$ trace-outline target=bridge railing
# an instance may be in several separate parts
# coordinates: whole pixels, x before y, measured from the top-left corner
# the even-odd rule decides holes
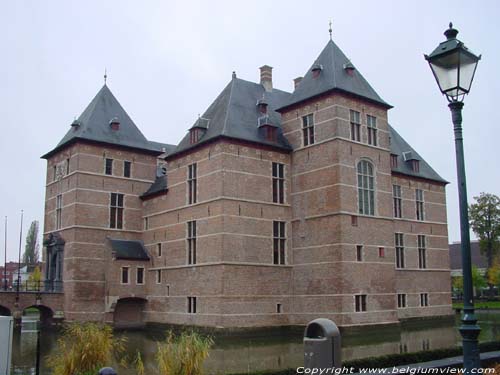
[[[63,285],[62,281],[58,280],[51,280],[35,281],[25,280],[19,284],[19,289],[16,281],[11,285],[7,287],[4,286],[0,291],[1,292],[11,292],[15,293],[20,292],[27,292],[50,293],[61,293],[63,290]]]

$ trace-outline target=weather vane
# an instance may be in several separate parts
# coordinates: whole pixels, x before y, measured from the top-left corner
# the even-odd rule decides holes
[[[106,86],[107,76],[107,70],[105,67],[104,78],[104,83]]]
[[[329,30],[330,40],[332,40],[332,22],[330,19],[329,24]]]

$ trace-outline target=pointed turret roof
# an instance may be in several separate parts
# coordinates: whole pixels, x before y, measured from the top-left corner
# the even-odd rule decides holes
[[[351,94],[379,104],[387,108],[392,107],[380,97],[337,45],[331,39],[310,68],[285,105],[278,110],[280,110],[306,100],[331,91],[338,91]],[[316,78],[313,70],[320,69],[319,75]]]
[[[175,150],[170,156],[186,151],[201,144],[211,141],[219,137],[223,137],[261,144],[290,151],[291,147],[281,131],[281,115],[274,110],[288,101],[289,93],[276,89],[267,92],[262,84],[245,81],[234,76],[228,84],[200,118],[203,120],[204,133],[197,143],[191,145],[189,134],[184,137]],[[257,104],[263,97],[268,104],[267,116],[271,124],[278,128],[278,133],[276,141],[267,140],[259,131],[259,118],[263,115],[258,111]],[[192,128],[198,127],[199,119]]]
[[[172,149],[172,146],[161,144],[156,142],[148,141],[129,116],[110,90],[106,84],[105,84],[90,103],[80,116],[71,124],[71,128],[53,150],[41,157],[47,158],[68,145],[80,140],[102,143],[141,150],[154,154],[161,154],[165,148],[167,152]],[[112,121],[118,124],[114,129],[111,125]]]

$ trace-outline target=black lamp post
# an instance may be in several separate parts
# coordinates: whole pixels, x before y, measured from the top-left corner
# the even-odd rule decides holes
[[[463,339],[464,368],[467,374],[474,368],[480,368],[480,360],[478,344],[478,338],[480,331],[474,311],[469,225],[467,195],[462,130],[462,112],[464,96],[469,93],[478,62],[482,56],[477,56],[467,49],[463,43],[456,38],[458,30],[454,29],[451,22],[444,34],[448,39],[441,43],[429,56],[425,55],[441,91],[447,97],[452,115],[452,120],[454,127],[459,200],[461,233],[462,267],[463,271],[464,305],[461,327],[459,329]]]

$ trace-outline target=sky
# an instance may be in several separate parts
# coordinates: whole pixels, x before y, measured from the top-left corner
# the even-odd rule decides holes
[[[449,184],[447,188],[447,205],[450,242],[460,239],[454,143],[451,119],[446,100],[440,93],[423,54],[429,54],[444,38],[443,33],[451,20],[460,32],[458,36],[474,53],[482,54],[470,95],[466,97],[463,118],[465,150],[469,202],[482,191],[500,195],[500,177],[496,150],[499,133],[496,107],[500,90],[500,22],[500,1],[385,1],[335,0],[295,1],[289,0],[213,1],[25,1],[0,2],[0,158],[0,176],[0,219],[8,216],[7,259],[16,260],[19,244],[20,212],[24,209],[23,242],[31,220],[39,220],[43,228],[46,161],[39,157],[54,147],[102,86],[104,72],[107,68],[108,86],[148,139],[173,144],[178,143],[196,119],[210,104],[230,80],[232,71],[245,80],[259,81],[259,67],[265,64],[273,66],[273,86],[291,92],[293,78],[304,75],[329,40],[328,23],[332,19],[333,39],[383,99],[395,107],[389,111],[389,122]],[[0,253],[3,257],[4,229],[0,220]]]

